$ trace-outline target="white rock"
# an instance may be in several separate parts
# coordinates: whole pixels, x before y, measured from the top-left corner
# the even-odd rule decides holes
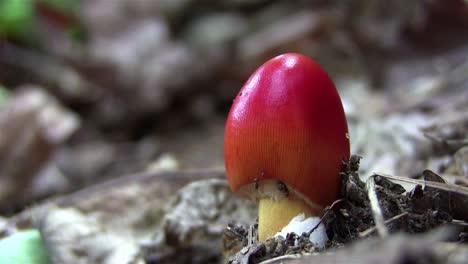
[[[284,227],[281,231],[276,234],[274,237],[281,236],[285,239],[288,233],[294,233],[300,235],[303,233],[308,232],[314,228],[320,221],[320,217],[310,217],[306,219],[304,213],[302,213],[292,219],[288,225]],[[327,236],[325,227],[321,222],[317,229],[312,232],[309,238],[311,242],[315,244],[319,249],[324,249],[325,245],[328,240],[328,236]]]

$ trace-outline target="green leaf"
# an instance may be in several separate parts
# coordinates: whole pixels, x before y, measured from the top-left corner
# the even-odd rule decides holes
[[[10,93],[5,87],[0,84],[0,106],[5,103],[8,99],[10,95]]]
[[[29,32],[30,32],[33,24],[34,13],[33,0],[0,0],[0,35],[13,36],[18,37],[22,37]]]
[[[14,234],[10,236],[0,240],[0,263],[19,264],[49,264],[50,262],[47,252],[40,235],[39,231],[35,229],[31,229],[29,230],[21,231]]]

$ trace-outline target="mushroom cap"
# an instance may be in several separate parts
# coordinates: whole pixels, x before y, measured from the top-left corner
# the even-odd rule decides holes
[[[271,179],[279,180],[291,187],[311,202],[322,207],[330,204],[338,197],[340,186],[340,172],[344,168],[342,161],[350,157],[350,148],[346,118],[339,95],[331,79],[319,65],[304,55],[291,53],[278,56],[268,61],[255,71],[239,92],[230,110],[225,129],[224,154],[227,178],[232,190],[236,192],[243,187],[253,183]]]

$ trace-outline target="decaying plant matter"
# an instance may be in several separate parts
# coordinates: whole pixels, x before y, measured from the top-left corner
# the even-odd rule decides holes
[[[360,156],[353,156],[346,163],[347,170],[342,174],[342,199],[336,201],[325,213],[322,220],[326,225],[330,240],[328,245],[329,249],[337,249],[350,242],[360,240],[364,240],[376,233],[382,238],[389,238],[389,234],[400,233],[423,233],[440,226],[452,225],[452,230],[446,239],[455,240],[454,245],[466,241],[466,223],[468,219],[468,211],[464,205],[468,202],[468,189],[455,185],[445,183],[440,176],[428,170],[422,172],[423,180],[414,180],[403,177],[375,174],[368,178],[367,183],[361,181],[357,172],[359,165]],[[230,255],[231,251],[225,251],[230,263],[274,263],[266,260],[286,255],[319,252],[308,239],[309,234],[291,234],[285,239],[280,237],[268,240],[264,242],[251,241],[245,228],[237,226],[233,229],[228,229],[224,238],[225,242],[230,241],[236,241],[243,246],[236,254]],[[409,182],[414,186],[408,192],[397,182]],[[293,262],[297,257],[287,257],[277,259],[283,263]]]

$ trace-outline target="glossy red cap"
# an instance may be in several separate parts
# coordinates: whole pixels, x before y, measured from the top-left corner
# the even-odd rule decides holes
[[[224,154],[227,178],[233,191],[237,191],[242,187],[258,180],[275,179],[280,180],[301,193],[317,205],[326,206],[332,203],[338,197],[340,185],[340,173],[343,167],[342,160],[350,158],[350,148],[346,118],[339,95],[331,79],[319,65],[304,55],[291,53],[278,56],[268,61],[255,71],[242,88],[234,101],[227,120],[225,131]]]

